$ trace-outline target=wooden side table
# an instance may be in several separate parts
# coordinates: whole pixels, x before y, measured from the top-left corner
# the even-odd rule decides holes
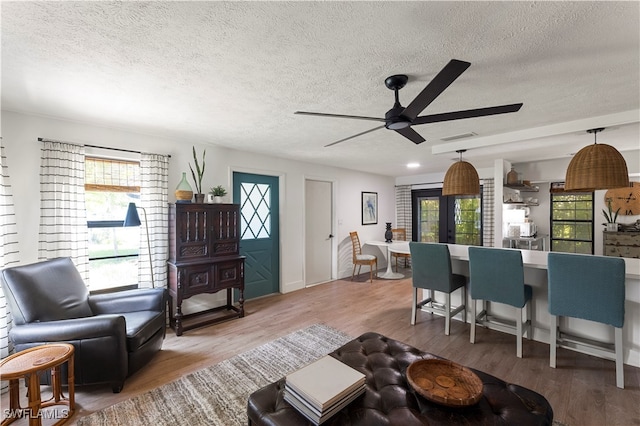
[[[8,357],[0,362],[0,380],[9,381],[9,391],[10,399],[9,415],[2,420],[1,426],[7,425],[18,419],[27,416],[29,420],[29,426],[40,426],[43,417],[60,419],[52,425],[60,425],[66,422],[75,412],[74,373],[74,345],[63,343],[38,346],[19,352]],[[47,370],[51,370],[52,380],[52,397],[45,401],[41,401],[40,384],[40,374]],[[22,408],[19,401],[19,381],[22,377],[27,381],[28,399],[28,407]],[[68,398],[62,394],[61,373],[61,366],[67,361],[68,373]],[[69,407],[61,412],[62,416],[58,417],[58,409],[48,414],[40,411],[49,406],[62,405]]]

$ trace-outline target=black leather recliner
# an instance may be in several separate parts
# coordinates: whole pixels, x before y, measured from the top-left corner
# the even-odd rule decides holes
[[[126,378],[146,364],[161,347],[165,334],[166,289],[138,289],[91,296],[74,263],[68,258],[58,258],[28,265],[6,268],[1,272],[2,286],[14,322],[9,336],[17,351],[48,343],[63,342],[73,344],[75,348],[75,384],[110,383],[114,393],[120,392]],[[48,375],[42,375],[43,380],[48,380]]]

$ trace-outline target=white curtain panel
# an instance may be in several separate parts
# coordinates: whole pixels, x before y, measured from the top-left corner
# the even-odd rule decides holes
[[[494,243],[495,220],[494,205],[495,193],[494,184],[494,179],[484,179],[482,187],[483,195],[482,193],[483,206],[482,210],[483,214],[483,246],[493,247]]]
[[[166,262],[168,258],[168,173],[169,157],[163,155],[142,153],[140,163],[141,190],[140,206],[145,208],[151,249],[151,265],[156,288],[164,288],[167,284],[167,269]],[[142,224],[140,230],[139,281],[139,287],[151,287],[152,285],[146,230],[144,213],[140,215]]]
[[[56,141],[44,140],[41,155],[40,183],[41,201],[38,259],[45,260],[60,257],[70,257],[87,285],[89,280],[88,263],[88,240],[85,201],[84,176],[85,176],[84,155],[85,150],[83,146]]]
[[[14,206],[7,163],[1,138],[0,139],[0,252],[0,269],[18,264],[19,258],[17,230]],[[1,285],[0,287],[0,359],[6,358],[9,354],[13,353],[13,347],[8,337],[12,322],[5,297]],[[2,393],[6,392],[8,388],[8,382],[2,382]]]
[[[411,189],[411,185],[402,185],[400,186],[396,186],[396,224],[392,227],[397,228],[406,228],[407,241],[412,239],[412,208]]]

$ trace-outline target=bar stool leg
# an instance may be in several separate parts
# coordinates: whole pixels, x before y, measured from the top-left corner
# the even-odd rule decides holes
[[[451,297],[450,293],[446,293],[445,296],[445,335],[450,335],[450,331],[451,311]]]
[[[464,308],[462,311],[463,319],[463,323],[465,323],[466,325],[467,319],[467,304],[468,306],[467,297],[466,286],[462,286],[461,297],[461,302],[464,306]]]
[[[418,293],[418,289],[417,287],[413,287],[413,298],[412,296],[413,301],[412,306],[411,319],[410,324],[415,326],[417,314]]]
[[[516,321],[517,341],[517,356],[518,358],[522,358],[522,350],[523,344],[522,340],[523,336],[523,326],[522,313],[523,315],[522,309],[518,309],[517,322]]]
[[[557,341],[557,337],[558,317],[555,315],[550,315],[550,367],[556,368],[556,363]]]
[[[624,389],[624,376],[623,353],[623,331],[622,327],[614,327],[615,339],[614,341],[615,345],[615,352],[616,374],[616,386],[619,388]]]
[[[476,300],[472,299],[471,300],[471,326],[470,339],[470,343],[475,343],[476,327]]]

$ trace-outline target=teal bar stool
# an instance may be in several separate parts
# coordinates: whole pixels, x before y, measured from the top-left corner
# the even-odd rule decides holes
[[[526,309],[528,318],[523,323],[522,310],[532,298],[532,287],[524,283],[524,272],[521,252],[519,250],[477,247],[469,247],[470,290],[472,299],[471,312],[472,316],[470,342],[475,343],[476,323],[486,327],[517,335],[517,357],[522,358],[522,340],[526,328],[526,336],[531,339],[531,332],[530,309]],[[510,305],[518,309],[518,314],[514,325],[512,321],[488,315],[487,302],[495,302]],[[478,299],[482,300],[482,311],[476,315],[476,303]]]
[[[614,359],[616,366],[616,384],[618,388],[624,388],[623,354],[623,330],[625,311],[625,263],[622,258],[560,253],[548,253],[548,308],[551,315],[550,328],[550,366],[556,368],[556,347],[560,347],[609,359]],[[558,318],[562,316],[583,319],[614,326],[614,344],[604,343],[578,337],[560,331]]]
[[[452,273],[449,249],[446,244],[409,242],[412,266],[413,298],[411,318],[411,326],[416,324],[417,309],[421,309],[427,312],[443,315],[445,319],[445,335],[450,335],[450,319],[462,311],[463,320],[466,324],[466,288],[467,278],[462,275]],[[462,303],[452,311],[451,304],[451,293],[460,288],[461,289]],[[445,303],[443,307],[434,301],[434,291],[445,292]],[[418,289],[429,289],[429,297],[418,303]]]

